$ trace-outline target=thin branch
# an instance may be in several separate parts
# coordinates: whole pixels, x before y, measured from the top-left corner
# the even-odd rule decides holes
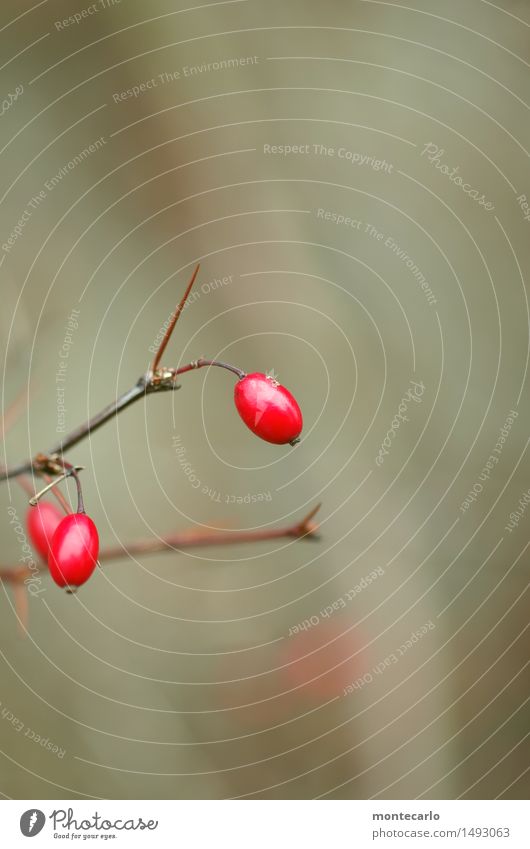
[[[9,405],[6,409],[0,423],[0,439],[4,439],[7,434],[19,418],[26,407],[27,403],[27,389],[23,389]]]
[[[119,559],[125,556],[130,556],[155,553],[170,550],[182,550],[197,547],[252,543],[284,538],[292,538],[301,539],[305,537],[315,537],[319,526],[311,521],[320,508],[320,504],[301,521],[287,527],[260,530],[240,531],[212,531],[194,530],[172,534],[161,538],[149,538],[135,541],[127,545],[105,549],[100,552],[99,558],[101,562]]]
[[[55,487],[52,491],[52,494],[56,499],[64,511],[67,515],[71,513],[71,508],[59,488]],[[52,479],[48,475],[44,474],[42,476],[46,483],[50,483]]]
[[[126,558],[134,555],[151,554],[166,551],[185,550],[190,548],[251,543],[279,539],[317,539],[318,524],[313,520],[321,505],[317,504],[301,521],[287,527],[250,531],[214,531],[192,530],[168,535],[164,537],[137,540],[125,545],[100,549],[99,562],[108,562]],[[33,574],[29,568],[24,567],[0,568],[0,581],[9,582],[15,585],[22,583]],[[43,569],[47,566],[43,563]]]
[[[17,478],[17,482],[28,496],[32,497],[34,493],[34,489],[32,485],[31,480],[25,475],[21,475]]]
[[[176,369],[161,367],[160,362],[193,286],[200,268],[199,262],[193,273],[182,298],[174,312],[148,372],[140,377],[134,386],[65,437],[45,454],[40,454],[36,457],[11,467],[0,468],[0,482],[32,472],[36,474],[58,474],[57,466],[62,462],[58,459],[77,444],[139,399],[149,394],[162,391],[173,391],[180,388],[177,382],[177,375],[203,367],[216,366],[221,367],[235,373],[241,380],[246,373],[234,366],[218,361],[201,358],[189,364]],[[20,412],[20,398],[7,410],[4,419],[4,432],[7,428],[7,416],[16,417]]]
[[[0,581],[15,584],[19,584],[23,582],[32,575],[31,569],[24,567],[16,567],[12,568],[0,567]]]

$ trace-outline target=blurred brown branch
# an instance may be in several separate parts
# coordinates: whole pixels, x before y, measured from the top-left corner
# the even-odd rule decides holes
[[[302,520],[290,526],[257,531],[214,531],[192,530],[170,534],[160,538],[151,538],[139,539],[128,544],[100,549],[99,563],[113,561],[140,554],[149,554],[167,551],[178,551],[196,547],[253,543],[277,539],[307,539],[316,537],[319,525],[313,520],[321,505],[314,507]],[[0,580],[15,586],[22,584],[35,573],[27,567],[0,567]],[[48,567],[43,563],[44,569]]]

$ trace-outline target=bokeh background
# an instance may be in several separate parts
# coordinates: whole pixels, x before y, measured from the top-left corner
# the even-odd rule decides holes
[[[3,581],[0,596],[0,791],[6,798],[524,798],[527,794],[527,678],[528,470],[529,235],[529,121],[530,5],[522,0],[424,2],[231,0],[227,2],[4,2],[1,9],[0,243],[3,463],[10,464],[53,446],[61,436],[57,389],[64,388],[65,428],[71,429],[134,383],[149,363],[151,347],[199,260],[201,274],[164,361],[174,366],[204,355],[276,375],[298,398],[305,416],[304,440],[294,450],[264,444],[247,431],[232,407],[233,377],[219,370],[186,374],[180,390],[137,404],[67,455],[82,465],[86,504],[107,547],[185,529],[235,531],[289,526],[322,501],[319,538],[165,552],[107,564],[75,597],[61,592],[41,570],[40,593],[30,597],[27,629],[18,619],[11,582]],[[14,480],[0,489],[1,567],[20,566],[21,546],[8,509],[24,519],[28,498]],[[56,376],[66,338],[69,356],[61,385]],[[13,244],[7,242],[23,214],[26,220]]]

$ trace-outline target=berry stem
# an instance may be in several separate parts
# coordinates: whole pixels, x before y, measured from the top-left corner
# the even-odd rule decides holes
[[[86,422],[81,425],[69,434],[59,443],[53,446],[48,452],[48,456],[59,455],[67,451],[117,415],[133,403],[137,401],[151,391],[146,376],[142,376],[134,386]],[[0,482],[33,471],[39,471],[38,463],[35,459],[26,461],[11,467],[0,469]],[[159,389],[167,390],[176,388],[164,385]]]
[[[66,500],[59,488],[52,489],[52,494],[60,505],[64,511],[66,515],[70,514],[71,512],[70,506]],[[53,480],[48,475],[43,473],[42,476],[44,480],[49,483]]]

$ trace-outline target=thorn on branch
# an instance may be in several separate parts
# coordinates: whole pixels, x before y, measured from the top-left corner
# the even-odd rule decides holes
[[[19,632],[22,637],[26,636],[28,627],[29,609],[27,591],[26,586],[22,583],[16,583],[13,588],[15,608],[17,616],[17,623]]]

